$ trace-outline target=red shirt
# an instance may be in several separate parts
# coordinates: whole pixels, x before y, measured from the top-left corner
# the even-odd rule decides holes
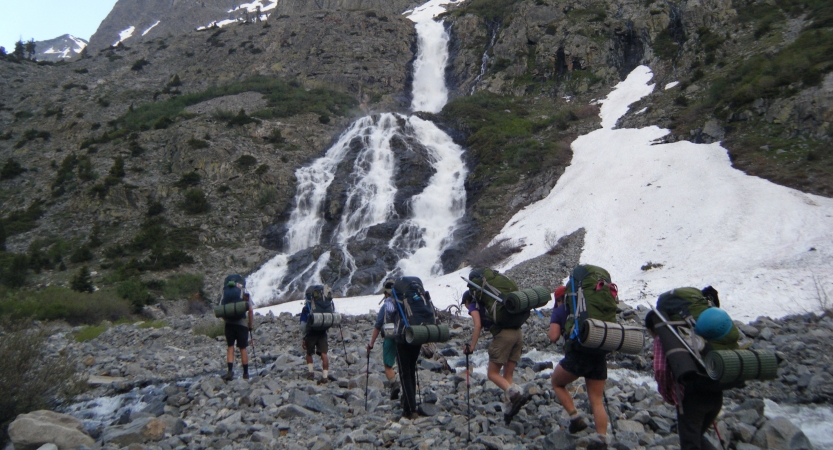
[[[658,337],[654,339],[653,351],[654,357],[653,363],[654,377],[657,382],[658,391],[666,402],[672,405],[678,405],[683,397],[683,387],[677,384],[673,375],[667,363],[663,348],[660,340]]]

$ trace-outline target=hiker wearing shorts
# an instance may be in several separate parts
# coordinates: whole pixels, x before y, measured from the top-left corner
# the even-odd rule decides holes
[[[243,379],[249,379],[248,366],[248,356],[247,349],[249,338],[249,334],[253,327],[253,312],[251,299],[249,293],[244,291],[242,297],[247,303],[248,309],[247,316],[239,319],[224,319],[225,323],[224,332],[227,344],[227,373],[221,377],[224,381],[229,381],[233,379],[234,348],[235,342],[241,353],[241,362],[243,370]]]
[[[390,390],[390,399],[395,400],[399,398],[400,387],[396,379],[396,374],[393,367],[396,362],[397,351],[394,336],[395,301],[392,296],[392,290],[394,282],[391,278],[384,282],[384,292],[385,296],[381,307],[378,313],[370,341],[367,347],[368,354],[372,349],[376,340],[380,333],[383,335],[383,362],[385,374],[387,379],[386,385]]]
[[[300,320],[300,327],[302,335],[302,347],[306,353],[306,360],[308,371],[306,378],[309,380],[315,380],[313,361],[313,354],[319,355],[322,360],[323,377],[319,380],[319,384],[327,383],[328,379],[328,339],[327,330],[313,330],[307,328],[307,323],[311,313],[306,303],[302,310]]]
[[[488,348],[489,361],[487,371],[487,378],[505,392],[505,402],[503,406],[504,416],[504,421],[509,423],[512,418],[529,399],[524,393],[521,387],[513,383],[514,370],[521,357],[523,344],[523,336],[520,328],[502,328],[494,337]],[[470,292],[466,291],[463,295],[463,302],[472,318],[474,327],[470,344],[464,346],[464,353],[469,354],[474,352],[482,329],[489,330],[494,326],[479,303],[474,300]]]
[[[559,401],[568,413],[570,417],[569,432],[575,434],[587,428],[587,424],[576,409],[572,398],[566,386],[581,377],[585,378],[586,387],[597,432],[602,436],[606,436],[608,417],[604,408],[603,400],[607,370],[605,355],[585,353],[565,346],[565,356],[555,368],[551,377],[551,384]],[[560,337],[565,328],[569,312],[564,301],[566,290],[565,286],[560,286],[555,290],[556,306],[553,310],[548,335],[551,342],[555,343]]]

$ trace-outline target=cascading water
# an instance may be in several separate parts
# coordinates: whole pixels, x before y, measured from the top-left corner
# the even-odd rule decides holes
[[[465,212],[465,180],[467,171],[462,159],[463,151],[452,139],[432,123],[418,117],[391,113],[362,117],[353,123],[323,157],[296,171],[298,183],[294,208],[286,225],[282,254],[277,255],[248,277],[248,286],[255,301],[260,304],[285,299],[312,284],[327,283],[343,295],[349,292],[373,291],[386,277],[404,274],[425,277],[442,274],[441,255],[452,243],[454,234]],[[405,13],[416,25],[419,49],[415,63],[411,110],[438,113],[449,99],[444,77],[449,37],[442,24],[432,19],[456,0],[432,0]],[[418,180],[425,186],[397,209],[397,177],[402,169],[396,165],[401,154],[419,155],[422,164],[431,167],[427,180]],[[370,258],[366,251],[356,256],[356,244],[387,225],[396,227],[388,239],[384,254]],[[343,201],[335,214],[327,195],[341,186],[333,184],[349,165],[349,175],[341,181],[346,187],[341,197]],[[333,229],[327,229],[328,217],[341,216]],[[359,275],[360,267],[373,266]]]
[[[492,36],[489,44],[486,49],[485,49],[481,59],[481,66],[479,74],[474,79],[472,87],[470,91],[470,95],[473,95],[479,82],[480,82],[486,71],[489,58],[488,54],[489,50],[493,47],[500,27],[496,26],[492,33]]]

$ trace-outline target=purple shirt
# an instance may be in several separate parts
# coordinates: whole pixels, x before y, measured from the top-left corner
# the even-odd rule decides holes
[[[553,309],[551,317],[550,324],[559,324],[563,333],[566,327],[566,321],[569,314],[566,307],[566,304],[562,304],[562,305],[558,307]]]
[[[477,302],[471,301],[467,306],[469,314],[470,316],[474,310],[479,312],[481,323],[481,328],[488,330],[493,324],[486,312],[485,307],[481,305]]]

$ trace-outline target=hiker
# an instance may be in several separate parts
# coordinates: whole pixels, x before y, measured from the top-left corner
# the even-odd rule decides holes
[[[241,275],[231,275],[226,278],[220,305],[245,302],[244,313],[236,313],[223,317],[225,324],[224,330],[227,343],[227,373],[221,377],[224,381],[233,380],[234,347],[235,342],[240,351],[243,370],[243,379],[249,379],[248,366],[249,361],[247,349],[250,332],[253,328],[253,311],[250,295],[245,289],[245,281]]]
[[[554,342],[563,333],[565,337],[564,357],[555,368],[551,377],[551,383],[557,398],[568,414],[570,419],[568,431],[574,434],[586,429],[588,425],[576,408],[567,386],[583,376],[597,433],[606,440],[608,420],[603,401],[605,384],[607,377],[606,352],[584,349],[577,340],[578,321],[592,318],[614,323],[617,303],[617,286],[611,283],[609,274],[603,268],[587,265],[579,265],[572,271],[568,287],[556,289],[556,298],[562,291],[565,298],[564,304],[552,312],[549,339]]]
[[[381,307],[378,313],[370,341],[367,347],[368,354],[373,349],[375,341],[381,332],[383,339],[383,353],[382,351],[384,369],[387,380],[385,384],[390,390],[390,399],[395,400],[399,398],[400,388],[399,383],[396,379],[396,374],[393,367],[396,362],[397,351],[394,336],[394,324],[396,309],[395,302],[392,292],[394,280],[388,278],[384,283],[384,296]]]
[[[307,380],[315,380],[313,361],[313,353],[321,357],[323,374],[317,383],[322,384],[327,383],[329,375],[328,345],[328,338],[327,331],[329,327],[319,328],[313,324],[313,313],[333,314],[335,308],[329,286],[319,285],[314,285],[307,288],[305,295],[306,301],[303,306],[300,318],[300,328],[302,336],[302,347],[306,352],[306,360],[308,369]]]
[[[464,346],[464,354],[472,354],[476,348],[482,329],[490,330],[494,336],[488,347],[489,362],[487,368],[487,378],[504,391],[505,402],[502,408],[504,413],[504,421],[508,423],[512,418],[529,399],[524,393],[521,387],[513,383],[513,376],[515,368],[520,359],[523,345],[523,335],[520,327],[514,328],[510,327],[502,328],[496,333],[491,329],[496,326],[490,319],[484,303],[478,302],[469,290],[463,294],[462,303],[466,306],[473,321],[473,330],[470,344]]]
[[[412,420],[418,418],[420,411],[417,396],[417,386],[418,380],[417,363],[423,343],[446,341],[449,339],[447,326],[443,337],[438,335],[430,337],[423,334],[418,340],[414,334],[418,328],[427,332],[429,326],[436,331],[438,327],[434,308],[429,293],[425,291],[421,280],[417,277],[403,276],[394,281],[392,292],[394,300],[395,311],[394,316],[394,333],[396,345],[396,357],[399,368],[402,393],[400,400],[402,408],[402,418]],[[418,344],[409,343],[408,333],[409,329],[411,333],[410,342],[417,341]]]
[[[568,314],[566,306],[564,302],[565,298],[566,288],[565,286],[559,286],[554,290],[555,304],[551,316],[550,326],[548,332],[548,337],[551,343],[556,343],[559,339],[564,328]]]
[[[672,366],[682,373],[682,366],[675,360],[673,365],[668,362],[672,358],[679,358],[679,354],[668,359],[663,341],[658,334],[660,326],[672,326],[664,321],[652,310],[645,318],[645,326],[654,338],[653,351],[654,356],[653,367],[658,390],[664,400],[677,408],[677,428],[682,450],[717,450],[705,436],[706,431],[712,426],[722,407],[724,389],[732,386],[722,386],[699,372],[673,374]],[[667,319],[683,328],[694,325],[689,329],[703,340],[701,354],[714,350],[737,350],[739,333],[728,314],[717,307],[719,300],[717,291],[710,286],[701,290],[697,288],[679,288],[661,294],[657,302],[657,309]],[[698,348],[697,339],[692,340],[690,335],[686,342]],[[683,350],[682,355],[690,358],[688,350]],[[671,341],[666,341],[667,346],[676,345]],[[692,358],[692,368],[697,368]]]

